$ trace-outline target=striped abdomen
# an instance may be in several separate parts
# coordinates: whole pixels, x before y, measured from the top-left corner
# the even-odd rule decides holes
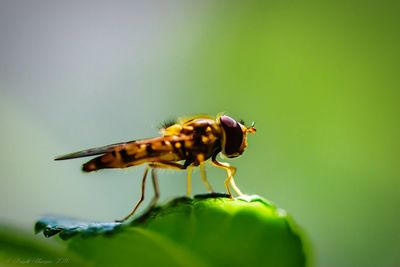
[[[162,162],[179,161],[185,159],[185,153],[181,150],[184,146],[185,142],[190,142],[187,137],[183,138],[183,137],[178,138],[173,136],[169,137],[160,137],[126,143],[116,146],[110,151],[85,163],[82,168],[83,171],[88,172],[106,168],[124,168],[149,162]]]

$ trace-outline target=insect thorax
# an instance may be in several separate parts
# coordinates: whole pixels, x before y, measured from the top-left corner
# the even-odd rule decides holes
[[[185,165],[193,163],[194,167],[200,164],[200,162],[204,161],[211,157],[215,153],[221,151],[221,130],[214,120],[208,119],[195,119],[184,124],[181,133],[187,135],[191,135],[191,140],[185,143],[184,150],[185,148],[185,156],[186,160]]]

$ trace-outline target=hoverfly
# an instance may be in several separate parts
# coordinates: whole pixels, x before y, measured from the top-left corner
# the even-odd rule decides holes
[[[256,133],[254,122],[250,127],[246,127],[243,122],[239,122],[226,115],[221,115],[214,118],[207,116],[199,116],[188,119],[182,119],[176,122],[167,124],[160,130],[161,136],[157,137],[114,144],[85,150],[58,157],[54,160],[64,160],[90,156],[101,155],[83,164],[82,169],[85,173],[107,168],[125,168],[147,163],[142,180],[141,191],[141,197],[132,210],[127,216],[116,222],[123,222],[132,216],[144,200],[145,184],[147,175],[150,169],[155,193],[150,205],[150,209],[156,204],[159,198],[159,192],[156,169],[164,169],[187,170],[187,194],[190,195],[190,184],[192,167],[199,166],[202,181],[209,192],[214,192],[206,177],[204,162],[211,158],[211,163],[215,166],[224,169],[227,173],[227,177],[224,183],[228,193],[232,197],[229,183],[238,195],[242,195],[233,178],[237,169],[227,163],[217,161],[217,156],[220,152],[227,157],[232,158],[240,156],[247,146],[247,133]]]

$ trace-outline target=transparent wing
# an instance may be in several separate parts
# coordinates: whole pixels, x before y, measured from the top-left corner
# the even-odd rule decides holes
[[[77,158],[99,155],[107,153],[113,151],[116,147],[123,146],[127,145],[127,144],[135,142],[136,141],[132,141],[130,142],[126,142],[113,144],[95,148],[88,149],[68,154],[56,157],[55,160],[65,160]]]

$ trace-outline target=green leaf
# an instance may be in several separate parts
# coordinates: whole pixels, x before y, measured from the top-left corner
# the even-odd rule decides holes
[[[205,195],[192,198],[179,198],[146,213],[129,224],[109,223],[87,223],[71,220],[52,218],[45,218],[38,222],[37,230],[42,230],[48,235],[60,233],[60,237],[72,239],[68,244],[69,250],[90,261],[96,266],[227,266],[271,266],[276,267],[293,266],[306,266],[306,254],[301,234],[287,213],[259,196],[244,196],[240,198],[232,199],[217,195]]]
[[[86,262],[72,252],[66,252],[64,247],[54,242],[44,242],[35,238],[30,233],[26,233],[17,228],[11,227],[7,225],[0,225],[0,266],[37,266],[44,265],[49,266],[60,265],[86,266]]]

